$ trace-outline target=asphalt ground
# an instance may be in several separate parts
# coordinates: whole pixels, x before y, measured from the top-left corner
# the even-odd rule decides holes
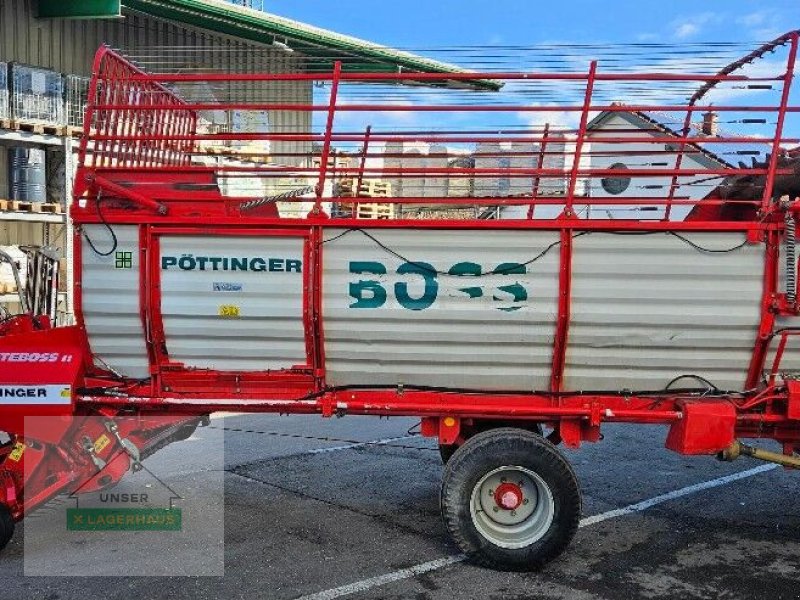
[[[219,549],[225,576],[185,577],[144,577],[140,561],[122,557],[124,549],[84,543],[29,549],[28,561],[54,565],[76,555],[106,566],[103,577],[25,576],[25,524],[0,557],[0,599],[19,600],[282,599],[331,600],[335,598],[432,600],[458,598],[492,599],[686,598],[800,598],[800,508],[797,503],[797,473],[768,468],[747,459],[726,465],[709,458],[683,458],[663,449],[665,429],[651,426],[606,425],[603,442],[567,453],[579,476],[584,497],[584,521],[568,552],[538,574],[519,574],[488,571],[465,562],[449,539],[439,516],[438,498],[442,467],[433,442],[407,433],[416,423],[410,419],[287,417],[256,415],[214,419],[210,428],[200,429],[190,440],[173,445],[149,459],[147,466],[172,485],[193,486],[200,496],[214,497],[221,480],[224,487],[224,519],[209,509],[208,539],[199,539],[184,554],[196,570],[215,568],[198,558],[197,547],[207,550],[206,559]],[[125,547],[145,564],[151,552],[144,542]],[[224,458],[206,459],[219,448],[220,436],[224,436]],[[43,515],[58,513],[58,501]],[[224,536],[224,545],[214,543],[214,535]]]

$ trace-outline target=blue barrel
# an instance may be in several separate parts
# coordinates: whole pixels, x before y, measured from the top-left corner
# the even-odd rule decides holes
[[[40,148],[10,147],[8,151],[8,169],[9,195],[7,199],[39,203],[46,201],[46,183],[45,150]]]

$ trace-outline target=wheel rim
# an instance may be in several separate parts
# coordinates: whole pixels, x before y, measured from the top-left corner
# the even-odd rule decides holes
[[[518,466],[502,466],[484,475],[473,488],[470,504],[470,509],[472,520],[479,533],[490,542],[502,548],[515,549],[525,547],[535,543],[544,536],[552,524],[554,516],[554,500],[550,488],[540,476],[531,470]]]

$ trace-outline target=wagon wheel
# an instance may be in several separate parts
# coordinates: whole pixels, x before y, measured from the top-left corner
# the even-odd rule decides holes
[[[10,512],[6,506],[0,504],[0,551],[9,543],[13,536],[15,528],[15,522]]]
[[[577,530],[581,511],[581,496],[576,476],[568,462],[551,443],[535,433],[515,428],[499,428],[480,433],[469,439],[455,453],[446,466],[442,485],[441,504],[445,524],[461,550],[476,562],[491,568],[520,571],[537,569],[556,557],[566,548]]]
[[[507,427],[510,424],[506,422],[477,420],[471,428],[464,429],[462,433],[467,439],[482,431],[486,431],[493,428]],[[447,464],[450,459],[455,453],[459,446],[455,444],[439,444],[439,453],[443,464]],[[543,429],[541,424],[537,422],[527,422],[521,421],[516,424],[516,428],[518,428],[535,433],[539,435],[543,435]]]

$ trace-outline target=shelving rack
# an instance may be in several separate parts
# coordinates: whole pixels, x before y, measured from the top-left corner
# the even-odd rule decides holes
[[[75,143],[68,130],[63,136],[4,128],[0,128],[0,145],[24,145],[51,149],[58,148],[63,155],[64,167],[58,174],[64,178],[60,186],[63,191],[64,212],[60,214],[13,211],[0,211],[0,223],[18,223],[41,224],[42,228],[41,240],[46,244],[55,245],[61,248],[65,267],[66,279],[61,286],[65,291],[59,293],[60,301],[59,315],[61,320],[60,324],[70,324],[73,320],[73,307],[72,290],[73,286],[72,249],[72,225],[69,216],[69,199],[72,194],[72,181],[75,164],[74,148]],[[19,304],[19,296],[15,293],[0,294],[0,304]],[[31,243],[30,239],[10,239],[7,243],[18,244]]]

